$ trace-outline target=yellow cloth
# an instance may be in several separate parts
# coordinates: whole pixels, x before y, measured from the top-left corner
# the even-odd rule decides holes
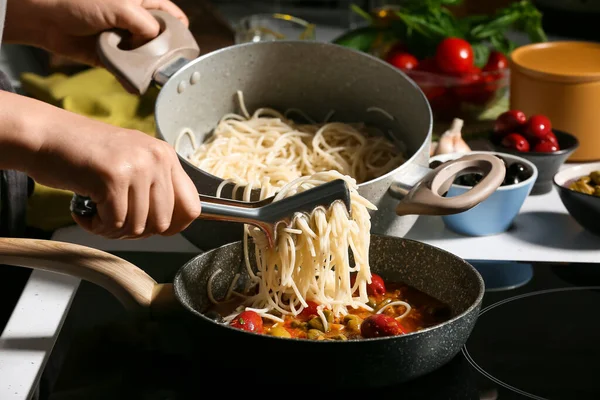
[[[22,74],[21,79],[23,88],[27,95],[62,108],[69,111],[124,128],[139,130],[155,137],[154,106],[158,90],[153,88],[142,96],[133,95],[124,90],[115,77],[103,68],[93,68],[70,76],[58,73],[45,77],[29,73]],[[54,230],[74,223],[70,214],[69,208],[72,192],[54,189],[36,183],[33,193],[29,200],[27,212],[27,225],[33,227],[48,231]]]

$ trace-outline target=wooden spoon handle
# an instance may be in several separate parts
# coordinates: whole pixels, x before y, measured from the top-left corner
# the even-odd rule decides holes
[[[157,282],[142,270],[129,262],[106,252],[84,246],[61,242],[46,240],[6,238],[0,238],[0,264],[19,266],[65,274],[85,280],[103,287],[116,297],[126,308],[150,307],[158,287]]]

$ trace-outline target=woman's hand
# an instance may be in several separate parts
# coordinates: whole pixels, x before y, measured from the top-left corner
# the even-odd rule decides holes
[[[0,169],[13,169],[25,172],[39,183],[56,188],[68,190],[91,198],[97,205],[97,215],[91,218],[73,216],[85,230],[110,238],[140,238],[155,234],[170,235],[182,231],[200,214],[201,208],[198,193],[193,183],[182,167],[172,146],[138,131],[124,129],[86,118],[26,97],[0,91]]]
[[[159,24],[147,10],[155,9],[166,11],[178,18],[187,26],[189,22],[182,10],[169,0],[8,0],[5,31],[4,35],[7,42],[20,43],[39,47],[56,54],[90,65],[99,66],[100,62],[96,53],[96,43],[98,34],[106,30],[117,28],[129,31],[132,35],[134,42],[139,43],[152,39],[159,34]]]

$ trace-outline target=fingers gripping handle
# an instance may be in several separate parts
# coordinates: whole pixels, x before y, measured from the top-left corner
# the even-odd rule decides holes
[[[155,75],[158,70],[180,59],[192,60],[199,56],[200,50],[198,45],[190,31],[177,18],[166,12],[157,10],[149,10],[159,23],[161,31],[158,36],[147,43],[135,49],[129,50],[124,50],[118,47],[124,38],[124,32],[115,30],[103,32],[98,39],[97,50],[100,59],[107,69],[116,76],[133,91],[139,94],[145,93],[153,80]]]
[[[502,184],[506,171],[503,162],[498,158],[489,154],[471,154],[443,164],[432,171],[415,186],[397,206],[396,214],[401,216],[410,214],[429,215],[446,215],[459,213],[472,208],[486,199]],[[484,178],[475,186],[465,193],[454,197],[441,197],[448,190],[457,174],[467,171],[476,171],[484,174]]]

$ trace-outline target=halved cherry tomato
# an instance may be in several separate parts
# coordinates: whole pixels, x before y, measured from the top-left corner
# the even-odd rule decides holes
[[[263,323],[262,319],[259,314],[253,311],[244,311],[237,315],[235,319],[230,322],[230,325],[236,328],[247,331],[259,333],[263,333]]]
[[[392,65],[400,69],[405,70],[411,70],[417,68],[419,63],[416,57],[409,53],[405,52],[393,52],[386,57],[386,61]]]
[[[375,314],[368,317],[362,322],[360,327],[361,331],[361,335],[365,338],[370,338],[399,335],[404,333],[399,323],[393,317],[383,314]]]
[[[307,303],[308,307],[304,308],[300,314],[299,315],[300,319],[305,320],[307,320],[313,317],[318,315],[317,310],[318,305],[316,302],[308,300]]]
[[[492,51],[489,56],[486,65],[481,69],[486,72],[493,71],[500,71],[508,68],[508,61],[503,53],[496,51]]]
[[[367,285],[367,293],[372,296],[381,295],[385,294],[386,292],[385,284],[383,280],[379,275],[372,273],[371,276],[371,283]],[[356,279],[356,273],[352,273],[350,277],[350,286],[353,287],[355,283]]]
[[[438,45],[436,51],[435,58],[437,65],[440,70],[449,74],[459,74],[469,72],[473,66],[474,58],[473,50],[470,44],[466,40],[455,37],[450,37],[441,41]]]

